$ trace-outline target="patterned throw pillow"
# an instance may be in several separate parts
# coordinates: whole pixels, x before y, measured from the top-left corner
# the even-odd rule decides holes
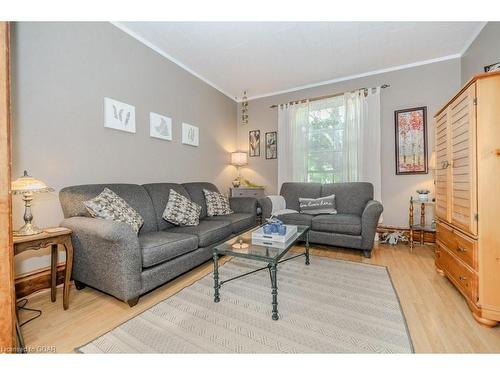
[[[124,200],[111,190],[106,187],[98,196],[88,201],[82,202],[89,212],[91,216],[104,219],[111,220],[118,222],[122,222],[130,225],[137,234],[144,223],[144,221],[140,214],[136,211]]]
[[[232,214],[234,212],[230,208],[230,206],[228,198],[221,194],[217,192],[210,191],[203,188],[203,190],[205,197],[207,208],[207,216],[215,216]]]
[[[201,211],[201,207],[184,196],[178,193],[174,190],[170,189],[168,201],[162,217],[167,221],[175,225],[186,226],[195,226],[199,224],[199,218]]]

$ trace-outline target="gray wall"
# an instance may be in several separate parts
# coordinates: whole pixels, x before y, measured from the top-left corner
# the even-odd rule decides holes
[[[248,150],[248,130],[261,129],[261,157],[249,158],[249,167],[242,169],[243,176],[259,184],[265,185],[267,193],[274,194],[277,189],[277,160],[265,160],[264,139],[265,132],[277,130],[277,110],[268,108],[273,104],[277,104],[300,99],[348,91],[363,87],[371,87],[387,83],[392,87],[382,90],[381,98],[382,146],[381,158],[382,162],[382,198],[384,206],[384,225],[408,226],[408,201],[411,195],[416,195],[415,190],[421,188],[434,190],[432,174],[423,175],[399,176],[395,175],[395,145],[394,110],[427,105],[428,113],[428,128],[429,150],[433,150],[433,115],[456,91],[460,85],[460,59],[441,62],[372,76],[288,93],[249,101],[249,123],[243,127],[239,122],[238,129],[239,148],[243,150]]]
[[[77,184],[116,182],[142,183],[157,182],[212,181],[225,191],[234,177],[235,169],[228,165],[228,152],[234,151],[236,136],[236,103],[222,94],[109,23],[13,23],[12,45],[13,177],[21,175],[24,169],[54,188],[54,193],[38,194],[33,203],[35,223],[41,227],[57,226],[63,217],[57,195],[61,187]],[[103,127],[103,97],[110,97],[136,106],[136,135]],[[173,120],[173,141],[169,142],[149,137],[149,111],[170,116]],[[27,254],[15,260],[18,274],[49,265],[47,255],[42,253]],[[193,147],[180,144],[182,121],[198,126],[200,130],[200,147]],[[22,203],[19,196],[15,196],[13,216],[14,228],[22,224]]]
[[[488,22],[474,41],[463,55],[461,59],[461,79],[463,85],[475,74],[484,73],[484,66],[499,62],[500,62],[500,22]]]

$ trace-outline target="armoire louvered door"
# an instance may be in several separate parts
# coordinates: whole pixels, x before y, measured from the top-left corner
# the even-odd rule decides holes
[[[435,213],[437,217],[448,221],[449,199],[449,191],[448,187],[449,177],[448,178],[449,170],[449,163],[450,157],[449,153],[448,124],[448,111],[444,111],[435,119],[436,145],[435,149],[436,155],[435,187],[436,201]]]
[[[436,184],[436,239],[435,260],[436,270],[451,281],[466,300],[475,320],[484,326],[492,327],[500,323],[500,232],[498,224],[500,213],[500,71],[475,76],[434,116],[436,164],[435,178]]]
[[[453,101],[449,106],[448,123],[449,138],[451,142],[449,151],[451,160],[450,164],[451,170],[451,184],[450,188],[451,200],[447,202],[451,205],[451,223],[464,231],[473,235],[477,235],[477,224],[475,217],[477,210],[476,179],[476,133],[476,111],[475,100],[476,86],[473,84]]]

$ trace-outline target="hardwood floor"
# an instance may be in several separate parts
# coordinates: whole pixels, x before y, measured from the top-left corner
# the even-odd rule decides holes
[[[416,353],[500,353],[500,327],[490,329],[479,326],[474,320],[463,298],[447,279],[437,274],[434,268],[433,245],[416,246],[412,253],[406,245],[391,246],[387,245],[376,245],[371,259],[363,258],[359,252],[316,246],[310,249],[312,255],[322,256],[387,266],[400,299],[408,324]],[[35,349],[39,346],[54,347],[57,352],[73,352],[74,348],[82,345],[106,332],[194,282],[212,271],[212,263],[207,263],[142,297],[137,305],[131,309],[127,304],[112,297],[88,288],[79,291],[72,287],[69,310],[64,311],[62,307],[62,289],[58,288],[57,302],[50,303],[50,290],[40,292],[29,297],[28,307],[43,310],[43,316],[25,325],[22,329],[27,347]],[[28,319],[33,313],[21,312],[21,321]]]

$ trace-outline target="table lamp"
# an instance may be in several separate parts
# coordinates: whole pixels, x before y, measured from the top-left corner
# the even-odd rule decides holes
[[[239,187],[241,184],[241,174],[240,170],[241,166],[247,165],[248,163],[248,156],[246,152],[242,152],[238,151],[236,152],[232,152],[231,155],[231,160],[230,164],[236,166],[238,170],[238,176],[232,183],[235,188]]]
[[[53,189],[49,187],[43,182],[36,179],[28,175],[27,171],[24,171],[23,176],[12,182],[12,194],[22,194],[25,205],[24,219],[25,223],[18,231],[14,231],[14,236],[27,236],[41,233],[43,231],[32,224],[33,216],[31,210],[31,203],[34,193],[47,192],[53,191]]]

